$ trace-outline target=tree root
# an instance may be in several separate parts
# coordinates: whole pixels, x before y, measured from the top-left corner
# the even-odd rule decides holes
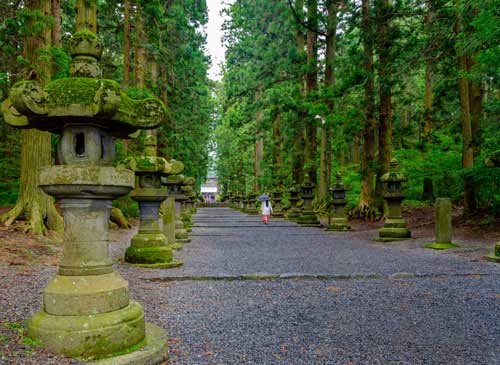
[[[130,224],[119,208],[112,208],[110,218],[111,221],[116,224],[121,228],[129,229],[131,226]]]
[[[372,204],[366,201],[360,201],[358,205],[349,212],[349,216],[352,218],[356,219],[360,219],[373,221],[376,220],[379,213],[378,209]]]

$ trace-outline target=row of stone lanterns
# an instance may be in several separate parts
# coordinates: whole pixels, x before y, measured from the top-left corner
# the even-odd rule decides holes
[[[404,183],[408,180],[399,170],[399,165],[396,159],[392,159],[389,172],[380,177],[384,187],[384,198],[388,207],[388,214],[376,240],[386,242],[408,239],[412,234],[407,228],[401,213],[401,204],[404,198]],[[305,183],[299,189],[295,188],[290,189],[289,204],[288,209],[284,210],[281,205],[282,190],[275,191],[272,195],[274,207],[273,215],[277,217],[284,217],[303,226],[317,227],[321,226],[312,207],[314,186],[306,175]],[[347,190],[342,181],[341,175],[337,172],[335,185],[330,189],[331,199],[331,214],[327,231],[346,231],[350,230],[345,213],[345,208],[347,204],[346,195]],[[252,194],[245,196],[238,194],[229,194],[231,206],[250,214],[255,214],[256,195]]]

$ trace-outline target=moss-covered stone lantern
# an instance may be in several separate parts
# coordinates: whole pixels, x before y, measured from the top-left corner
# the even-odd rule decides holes
[[[342,177],[340,173],[336,173],[336,181],[334,185],[330,190],[331,196],[332,211],[333,215],[330,223],[326,230],[329,231],[345,231],[351,229],[347,222],[347,219],[345,213],[345,206],[347,205],[346,194],[347,190],[342,182]]]
[[[191,232],[192,221],[191,220],[192,216],[194,207],[194,203],[196,196],[196,192],[194,191],[194,187],[196,182],[193,177],[186,177],[181,188],[182,192],[186,198],[182,203],[182,213],[181,218],[184,224],[185,229],[189,232]]]
[[[301,195],[304,202],[302,213],[298,219],[297,218],[297,223],[303,226],[318,227],[321,225],[315,213],[313,208],[314,188],[314,184],[311,183],[309,176],[306,175],[305,181],[301,187]]]
[[[374,240],[386,242],[402,240],[411,238],[411,233],[406,227],[405,221],[401,212],[401,204],[405,196],[403,184],[408,180],[399,170],[399,164],[396,159],[392,159],[390,166],[390,171],[383,175],[380,179],[384,186],[384,198],[388,207],[387,217],[382,228],[379,231],[379,236]]]
[[[14,127],[39,129],[61,135],[58,147],[60,165],[44,167],[40,172],[40,187],[48,194],[56,197],[62,209],[65,223],[63,255],[57,273],[43,291],[43,309],[29,320],[27,335],[55,353],[71,357],[97,358],[126,353],[127,361],[118,359],[112,363],[143,364],[149,361],[160,361],[166,358],[166,335],[162,329],[145,323],[142,305],[129,299],[128,283],[113,268],[113,261],[109,254],[108,222],[113,199],[128,194],[134,187],[134,172],[113,167],[115,152],[113,137],[126,137],[137,130],[156,128],[166,116],[164,105],[158,99],[132,100],[120,91],[120,86],[115,81],[102,79],[98,62],[102,53],[102,47],[95,33],[80,25],[70,42],[72,60],[69,77],[52,81],[44,89],[34,81],[22,81],[13,86],[9,99],[4,105],[5,120]],[[95,24],[95,0],[78,10],[79,19],[88,15],[88,21]]]
[[[167,268],[179,266],[183,263],[173,260],[172,248],[168,246],[167,239],[163,233],[159,217],[160,205],[168,197],[168,189],[161,187],[161,177],[163,176],[179,174],[183,169],[183,164],[174,160],[167,161],[166,159],[157,156],[157,146],[156,135],[148,134],[145,139],[145,150],[143,156],[131,157],[123,164],[135,173],[135,188],[131,195],[132,199],[138,202],[140,213],[140,224],[138,232],[131,240],[131,244],[125,252],[125,261],[140,266],[152,268]]]
[[[290,204],[290,207],[286,213],[286,219],[290,220],[291,221],[297,221],[301,214],[301,210],[298,206],[298,204],[301,198],[299,189],[297,187],[293,187],[288,191],[290,192],[290,196],[289,200]]]
[[[175,238],[177,243],[187,243],[191,241],[188,236],[188,233],[184,226],[181,216],[182,212],[182,204],[187,198],[182,191],[182,187],[185,179],[183,175],[174,175],[168,177],[162,181],[164,185],[168,186],[169,190],[169,194],[175,199]]]
[[[257,198],[257,194],[254,192],[252,192],[247,195],[245,212],[250,215],[259,215],[259,211],[256,207]]]
[[[284,216],[284,212],[283,210],[281,200],[282,202],[282,189],[279,188],[272,193],[272,197],[273,207],[272,205],[273,210],[272,215],[279,218]]]

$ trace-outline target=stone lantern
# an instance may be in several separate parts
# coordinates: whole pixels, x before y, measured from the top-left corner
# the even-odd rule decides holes
[[[286,219],[290,220],[291,221],[295,221],[299,218],[301,214],[301,210],[298,206],[298,204],[301,198],[300,199],[300,194],[299,190],[295,187],[294,187],[290,189],[290,197],[289,199],[290,203],[290,207],[287,212],[286,215]]]
[[[129,298],[128,283],[113,268],[113,261],[109,254],[108,222],[113,199],[128,194],[134,187],[134,172],[113,167],[115,152],[113,137],[126,137],[140,129],[156,128],[166,116],[164,105],[158,99],[132,100],[120,91],[120,85],[113,81],[102,79],[99,62],[103,49],[96,35],[80,22],[77,31],[71,39],[69,47],[72,58],[69,77],[52,81],[44,89],[34,81],[22,81],[14,85],[4,106],[5,120],[14,127],[39,129],[61,135],[58,147],[60,165],[44,167],[40,171],[40,188],[58,199],[64,216],[64,238],[63,255],[57,273],[43,291],[43,309],[29,320],[27,335],[55,353],[71,357],[96,358],[126,353],[127,362],[120,362],[119,355],[114,363],[130,363],[143,364],[149,361],[161,361],[166,358],[166,335],[162,329],[145,323],[143,307]],[[78,14],[80,18],[87,16],[89,22],[95,22],[95,7],[85,4]]]
[[[164,185],[168,186],[169,190],[169,195],[175,199],[175,236],[176,242],[181,243],[187,243],[191,241],[188,237],[188,233],[184,226],[181,218],[182,210],[182,204],[188,198],[182,193],[182,188],[184,180],[184,175],[174,175],[168,177],[162,181]]]
[[[407,228],[401,212],[401,204],[405,196],[403,189],[403,183],[407,181],[407,178],[399,170],[399,164],[396,159],[392,159],[390,166],[390,171],[382,176],[380,179],[384,186],[384,198],[388,207],[388,215],[385,221],[383,228],[380,229],[379,236],[375,240],[386,242],[402,240],[411,238],[411,233]]]
[[[192,232],[191,225],[192,225],[191,221],[191,217],[193,213],[194,202],[196,195],[194,190],[195,180],[193,177],[185,177],[181,190],[184,195],[186,199],[182,203],[182,213],[181,218],[188,232]]]
[[[307,175],[304,183],[301,187],[301,195],[304,202],[302,213],[298,219],[297,223],[303,226],[317,227],[321,226],[319,221],[315,213],[312,205],[314,196],[314,185],[310,181],[309,177]]]
[[[332,201],[333,209],[333,216],[329,225],[326,231],[345,231],[351,229],[347,223],[347,219],[345,215],[345,206],[347,205],[346,194],[346,190],[347,190],[342,182],[342,177],[340,173],[337,173],[335,185],[330,189]]]
[[[245,212],[250,215],[258,215],[259,213],[255,205],[257,200],[257,194],[254,192],[252,192],[247,195],[246,206]]]
[[[135,172],[136,177],[135,188],[131,195],[132,199],[138,202],[140,211],[140,224],[138,232],[131,240],[131,244],[125,252],[125,261],[139,266],[153,268],[167,268],[179,266],[183,263],[173,260],[172,250],[169,246],[161,227],[159,213],[161,203],[168,197],[168,189],[161,187],[161,177],[180,173],[183,169],[183,164],[174,160],[167,161],[166,159],[157,156],[157,143],[155,135],[150,134],[145,137],[145,150],[142,156],[129,158],[125,163],[126,167]]]
[[[278,189],[272,193],[272,200],[273,204],[272,209],[273,207],[272,215],[279,218],[284,216],[284,211],[283,211],[281,203],[282,199],[282,189]]]

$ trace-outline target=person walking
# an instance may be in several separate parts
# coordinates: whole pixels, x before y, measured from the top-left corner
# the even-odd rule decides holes
[[[272,211],[272,207],[270,201],[268,200],[266,200],[262,202],[261,210],[262,222],[267,225],[269,223],[269,219]]]

